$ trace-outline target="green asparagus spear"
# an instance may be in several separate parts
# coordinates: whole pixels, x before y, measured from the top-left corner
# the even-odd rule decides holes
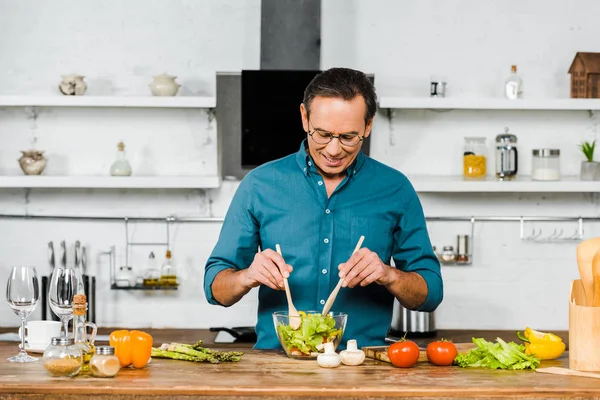
[[[169,351],[185,354],[193,357],[205,360],[212,362],[218,362],[218,360],[211,354],[195,350],[189,347],[184,344],[174,342],[166,345],[166,350]]]
[[[214,363],[219,361],[213,358],[209,359],[196,357],[189,355],[172,351],[169,351],[158,348],[152,348],[151,356],[158,358],[167,358],[176,360],[180,360],[197,362],[208,361]]]

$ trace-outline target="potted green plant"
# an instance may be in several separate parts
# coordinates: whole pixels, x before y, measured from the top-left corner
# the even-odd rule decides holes
[[[579,146],[584,155],[586,160],[581,163],[580,175],[580,179],[586,181],[590,181],[600,179],[600,164],[594,161],[594,155],[596,140],[592,142],[584,142],[581,144]]]

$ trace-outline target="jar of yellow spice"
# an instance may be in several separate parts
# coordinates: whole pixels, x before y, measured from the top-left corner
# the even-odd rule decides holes
[[[486,137],[465,137],[464,140],[463,167],[463,174],[465,179],[484,179],[486,175],[486,157],[487,153],[486,144]]]

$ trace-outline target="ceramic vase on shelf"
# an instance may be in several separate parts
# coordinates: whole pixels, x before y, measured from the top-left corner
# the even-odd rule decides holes
[[[116,157],[116,159],[111,166],[110,171],[111,176],[129,176],[132,174],[132,170],[131,166],[127,160],[126,161],[124,149],[125,146],[123,142],[119,142],[118,147],[118,151]]]
[[[153,81],[149,85],[151,91],[154,96],[175,96],[177,93],[181,85],[175,82],[176,76],[173,76],[165,74],[161,74],[153,77]]]
[[[61,75],[62,80],[59,85],[59,89],[63,95],[83,95],[87,89],[87,85],[84,80],[85,76],[73,74],[68,75]]]
[[[18,160],[21,168],[23,172],[27,175],[40,175],[44,170],[47,164],[47,160],[43,154],[45,152],[34,150],[27,151],[21,151],[22,155]]]
[[[600,162],[592,161],[593,162],[587,161],[582,161],[581,165],[580,174],[580,180],[585,181],[596,181],[600,180]]]

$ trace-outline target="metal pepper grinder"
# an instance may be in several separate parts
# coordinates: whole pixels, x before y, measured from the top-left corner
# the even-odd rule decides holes
[[[499,180],[512,180],[516,178],[518,170],[518,154],[516,145],[517,143],[517,136],[509,133],[509,128],[505,128],[505,133],[496,136],[496,178]]]

